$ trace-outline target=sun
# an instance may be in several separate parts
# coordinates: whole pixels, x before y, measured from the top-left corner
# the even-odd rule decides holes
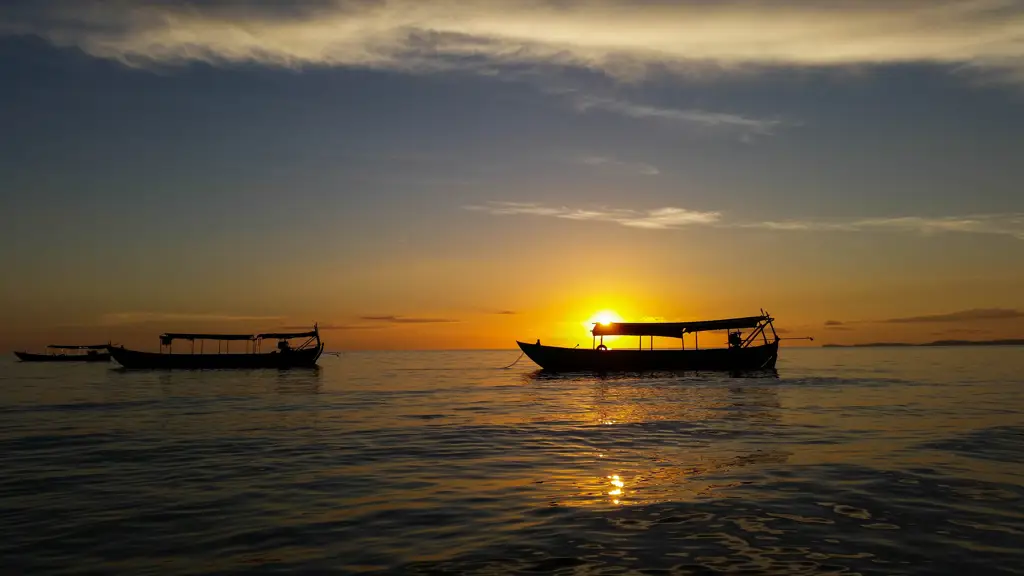
[[[596,323],[597,324],[607,325],[614,322],[622,322],[623,318],[618,313],[613,310],[607,309],[603,309],[593,314],[583,325],[586,329],[589,336]],[[607,345],[617,340],[618,336],[605,336],[603,340]]]
[[[621,316],[616,312],[612,310],[605,309],[593,314],[583,325],[587,329],[588,333],[593,328],[595,324],[601,324],[606,325],[615,322],[622,322],[623,320]]]

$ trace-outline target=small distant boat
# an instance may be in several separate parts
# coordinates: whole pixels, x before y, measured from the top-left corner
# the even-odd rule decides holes
[[[111,355],[106,351],[108,344],[100,345],[47,345],[48,353],[38,354],[17,351],[13,353],[23,362],[110,362]]]
[[[596,323],[591,331],[595,341],[592,349],[567,348],[541,345],[539,340],[534,344],[516,341],[523,353],[544,370],[552,372],[598,372],[691,371],[749,371],[774,369],[777,359],[780,339],[774,330],[773,319],[763,311],[760,316],[689,322],[628,323],[618,322]],[[703,331],[728,331],[728,347],[700,349],[698,335]],[[641,342],[638,348],[613,350],[604,345],[604,336],[638,336]],[[680,340],[680,349],[653,349],[653,337],[675,338]],[[686,349],[685,337],[689,334],[694,334],[694,348]],[[650,337],[650,349],[643,350],[644,337]],[[740,330],[751,329],[745,338]],[[766,330],[771,330],[771,338]]]
[[[315,366],[326,345],[320,340],[317,324],[309,332],[281,332],[257,334],[225,334],[167,333],[160,335],[160,352],[146,352],[127,349],[122,346],[108,346],[108,350],[113,359],[127,369],[283,369]],[[192,343],[189,352],[176,354],[173,350],[174,340],[185,340]],[[260,349],[264,340],[278,340],[276,349],[265,353]],[[231,343],[244,342],[245,352],[231,352]],[[205,352],[206,341],[217,341],[217,352]],[[294,339],[304,339],[298,347],[292,347],[289,342]],[[196,349],[196,341],[200,343],[198,353]]]

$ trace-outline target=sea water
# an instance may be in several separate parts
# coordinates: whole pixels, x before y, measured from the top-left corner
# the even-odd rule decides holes
[[[0,556],[6,574],[224,574],[241,572],[499,574],[561,571],[576,574],[711,574],[1024,574],[1024,348],[783,349],[776,373],[743,379],[714,374],[545,377],[525,358],[508,370],[518,352],[366,352],[324,356],[318,370],[171,372],[126,372],[109,365],[0,364]]]

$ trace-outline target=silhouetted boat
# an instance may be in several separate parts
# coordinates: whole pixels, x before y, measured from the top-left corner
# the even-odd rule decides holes
[[[167,333],[160,336],[160,352],[145,352],[126,349],[122,346],[109,346],[108,350],[115,360],[125,368],[132,369],[249,369],[268,368],[279,369],[315,366],[324,348],[324,343],[320,340],[318,328],[315,324],[310,332],[249,334],[213,334]],[[176,339],[191,341],[191,347],[189,353],[173,353],[173,343]],[[261,352],[262,340],[278,340],[277,349],[269,352]],[[247,350],[243,353],[231,353],[231,342],[243,341]],[[205,353],[205,341],[216,341],[218,345],[217,353]],[[306,339],[299,347],[292,348],[287,341],[299,338]],[[200,341],[200,350],[196,352],[195,342]]]
[[[552,372],[599,372],[690,371],[728,371],[732,372],[774,369],[778,355],[779,339],[773,327],[773,318],[763,312],[761,316],[690,322],[653,323],[598,323],[593,326],[594,346],[590,349],[569,348],[541,345],[539,340],[534,344],[516,341],[524,354],[543,369]],[[698,333],[723,329],[728,332],[728,348],[699,349]],[[603,344],[604,336],[639,336],[640,347],[632,349],[609,349]],[[681,349],[653,349],[654,336],[680,339]],[[694,349],[685,349],[684,335],[694,333]],[[649,350],[642,349],[644,336],[652,337]],[[753,329],[746,337],[742,337],[741,329]],[[767,337],[766,329],[771,330],[772,338]]]
[[[47,349],[51,351],[45,354],[38,354],[15,351],[14,353],[22,362],[109,362],[111,355],[105,351],[109,345],[48,345]],[[73,354],[69,351],[84,351],[84,353]]]

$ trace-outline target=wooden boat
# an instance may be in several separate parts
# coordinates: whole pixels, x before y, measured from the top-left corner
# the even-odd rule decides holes
[[[38,354],[19,351],[13,352],[22,362],[110,362],[111,355],[106,350],[109,345],[47,345],[48,353]],[[68,353],[80,350],[85,353]]]
[[[695,371],[726,371],[735,372],[774,369],[778,355],[779,339],[773,327],[773,318],[763,311],[760,316],[689,322],[653,323],[596,323],[593,328],[594,346],[590,349],[569,348],[541,345],[539,340],[534,344],[516,341],[523,353],[544,370],[552,372],[598,372]],[[724,348],[699,349],[698,333],[716,330],[728,331],[728,346]],[[610,349],[604,345],[604,336],[639,336],[640,347],[632,349]],[[680,349],[654,349],[653,337],[680,339]],[[686,350],[686,334],[694,334],[694,348]],[[650,337],[650,349],[643,350],[644,337]],[[745,338],[742,329],[753,329]],[[768,338],[766,330],[771,330],[772,337]]]
[[[315,324],[312,331],[292,333],[234,334],[165,333],[160,336],[160,352],[146,352],[127,349],[122,346],[108,348],[112,357],[126,369],[282,369],[315,366],[324,349],[324,343],[320,340],[318,328]],[[175,353],[172,346],[175,340],[191,341],[190,351],[186,353]],[[260,351],[263,340],[278,340],[276,350],[266,352]],[[205,353],[205,341],[217,341],[217,352]],[[245,352],[231,352],[231,342],[244,342]],[[305,339],[300,346],[293,348],[288,342],[293,339]],[[196,348],[197,340],[201,344],[197,353]]]

